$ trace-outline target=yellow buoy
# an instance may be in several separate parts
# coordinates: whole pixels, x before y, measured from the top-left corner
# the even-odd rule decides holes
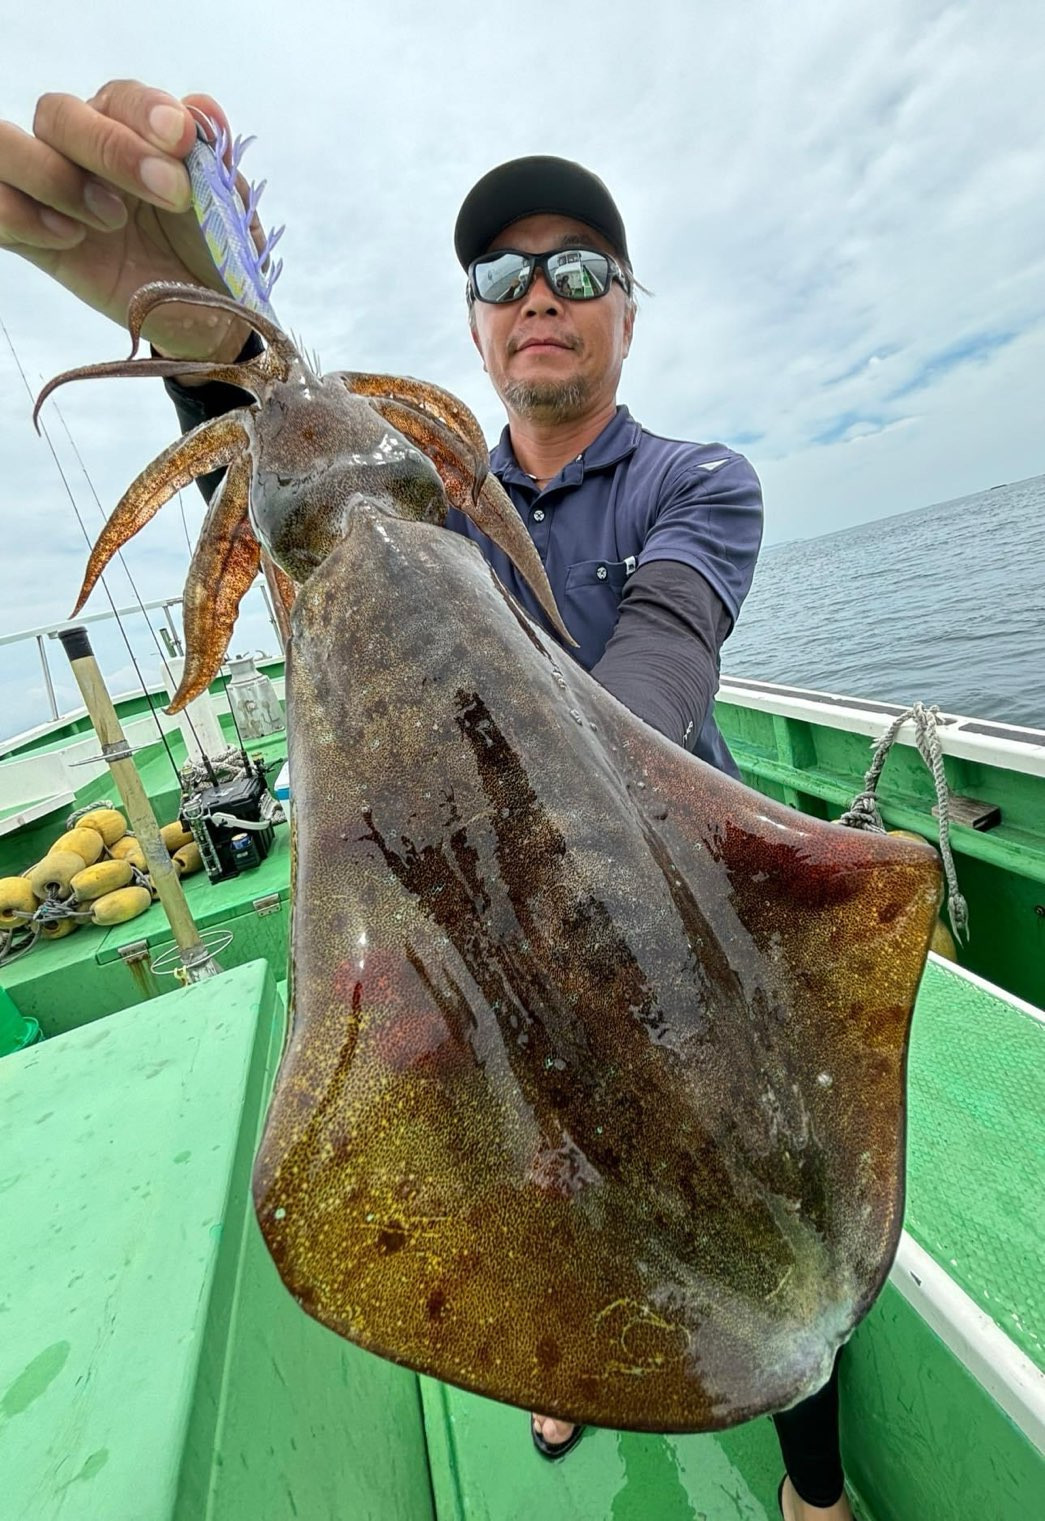
[[[125,859],[129,860],[140,869],[144,869],[144,852],[137,837],[132,834],[127,833],[109,847],[109,854],[114,859]],[[137,860],[140,855],[141,861]]]
[[[120,924],[136,917],[150,907],[152,899],[148,888],[141,886],[129,886],[109,893],[95,900],[91,908],[92,923],[104,926]]]
[[[179,849],[193,841],[192,832],[185,829],[179,821],[174,821],[160,828],[160,834],[168,851],[172,855]]]
[[[118,809],[95,809],[78,820],[75,827],[92,829],[101,835],[105,845],[109,849],[127,833],[127,823],[123,814]]]
[[[73,877],[86,868],[87,863],[81,855],[69,850],[51,852],[27,872],[26,877],[36,897],[42,901],[52,894],[64,901],[71,895],[71,882]]]
[[[930,949],[937,954],[950,961],[957,963],[959,959],[956,943],[952,934],[942,919],[938,919],[934,928],[930,944]]]
[[[129,885],[133,879],[133,868],[129,859],[101,861],[79,873],[71,881],[72,892],[77,902],[86,903]]]
[[[32,915],[38,907],[38,900],[28,879],[22,876],[0,878],[0,930],[9,930],[22,924],[26,921],[17,915],[24,914]]]
[[[175,851],[173,859],[179,869],[181,875],[188,875],[200,870],[203,865],[201,853],[198,844],[194,840]]]
[[[95,830],[78,826],[59,837],[50,848],[49,854],[71,851],[82,857],[86,865],[92,865],[100,858],[105,847],[105,843],[101,834]]]
[[[40,933],[43,939],[54,940],[66,937],[80,927],[80,922],[72,917],[46,923],[41,926]]]

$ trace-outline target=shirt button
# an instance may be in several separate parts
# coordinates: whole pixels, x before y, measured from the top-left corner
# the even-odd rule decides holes
[[[545,518],[545,511],[541,508],[537,508],[532,512],[533,520],[537,522],[543,522]]]
[[[608,572],[605,565],[599,565],[596,571],[596,577],[600,580],[604,580],[607,578]]]

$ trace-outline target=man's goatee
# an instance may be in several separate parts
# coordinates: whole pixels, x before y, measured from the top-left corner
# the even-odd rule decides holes
[[[583,412],[590,398],[590,388],[584,380],[574,378],[570,380],[517,381],[509,382],[503,393],[503,400],[509,408],[519,415],[530,419],[556,423],[571,421]]]

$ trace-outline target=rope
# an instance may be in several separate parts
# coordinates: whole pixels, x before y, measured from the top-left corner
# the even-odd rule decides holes
[[[932,774],[936,791],[940,850],[948,892],[948,914],[955,937],[959,942],[968,938],[968,910],[965,898],[960,891],[950,841],[949,791],[944,770],[942,749],[937,729],[940,710],[936,704],[928,707],[918,702],[896,718],[876,745],[870,766],[864,778],[864,789],[839,821],[843,825],[872,832],[885,833],[876,795],[876,789],[887,756],[904,724],[913,722],[916,748]]]
[[[108,810],[114,809],[115,805],[113,801],[106,798],[81,806],[68,815],[65,821],[65,831],[71,831],[80,819],[95,811]]]
[[[8,966],[32,949],[38,938],[38,929],[30,919],[22,926],[13,928],[5,932],[0,932],[0,966]]]
[[[79,904],[74,899],[60,900],[52,893],[30,914],[16,909],[11,911],[13,917],[23,922],[8,931],[0,931],[0,966],[9,965],[21,956],[29,952],[43,937],[40,932],[46,927],[70,918],[84,924],[93,918],[93,907],[91,903]],[[137,868],[132,866],[132,885],[150,887],[146,875]]]

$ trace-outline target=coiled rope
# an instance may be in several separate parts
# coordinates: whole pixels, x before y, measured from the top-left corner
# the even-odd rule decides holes
[[[838,822],[848,827],[886,833],[878,805],[876,790],[886,758],[904,724],[913,722],[915,743],[920,755],[932,774],[936,791],[940,849],[948,892],[947,912],[956,940],[968,939],[968,910],[966,900],[960,891],[949,837],[950,825],[949,790],[944,770],[942,749],[936,723],[941,716],[939,706],[916,703],[896,718],[875,746],[871,764],[865,776],[863,790]]]
[[[7,966],[31,950],[37,942],[39,927],[33,924],[31,920],[27,920],[24,924],[0,933],[0,967]],[[20,919],[26,917],[19,914]]]

